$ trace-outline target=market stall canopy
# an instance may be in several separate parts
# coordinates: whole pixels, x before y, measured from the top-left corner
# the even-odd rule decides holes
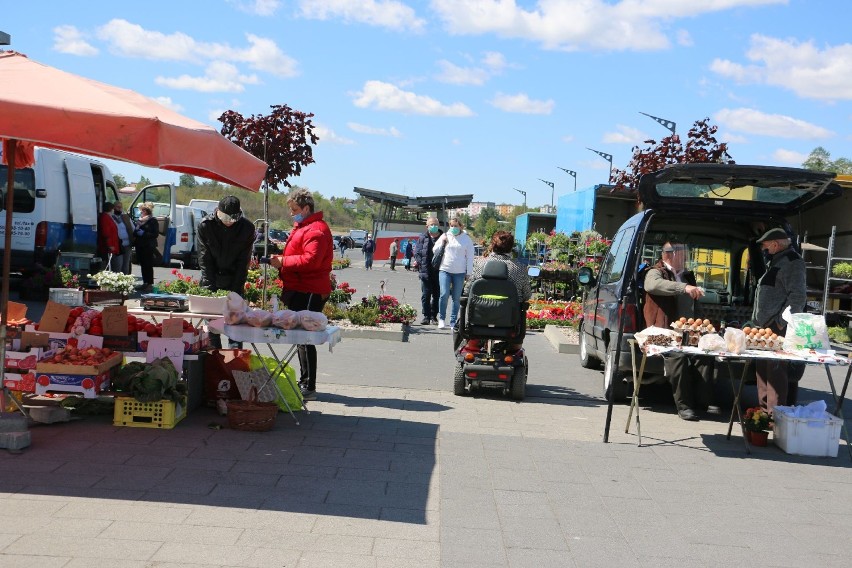
[[[226,138],[212,127],[181,115],[135,92],[82,77],[36,62],[17,52],[4,51],[0,55],[0,138],[14,139],[42,146],[124,161],[198,176],[245,188],[252,191],[258,191],[265,176],[267,165]]]

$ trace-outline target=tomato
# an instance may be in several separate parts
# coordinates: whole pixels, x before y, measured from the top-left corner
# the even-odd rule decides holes
[[[103,329],[101,325],[97,325],[93,323],[89,330],[88,329],[88,333],[92,335],[96,335],[100,336],[103,335]]]
[[[148,334],[150,335],[156,332],[157,328],[153,323],[148,323],[144,325],[144,331]]]

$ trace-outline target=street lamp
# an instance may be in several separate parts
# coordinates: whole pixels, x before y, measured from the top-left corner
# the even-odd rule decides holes
[[[545,180],[540,178],[537,178],[541,181],[551,187],[552,192],[551,195],[551,206],[550,211],[553,212],[554,210],[554,200],[555,186],[554,182]]]
[[[560,169],[572,176],[574,179],[574,190],[576,193],[577,185],[577,172],[572,170],[567,169],[560,167],[557,168]]]
[[[647,116],[657,122],[661,125],[666,128],[674,135],[676,130],[676,122],[666,119],[657,117],[640,111],[640,114]]]
[[[524,206],[523,204],[525,214],[527,211],[527,202],[526,200],[527,192],[516,188],[512,188],[516,191],[523,195],[524,201]]]
[[[597,154],[609,162],[609,175],[608,182],[611,181],[612,171],[612,164],[613,156],[610,154],[592,149],[587,147],[591,151]]]

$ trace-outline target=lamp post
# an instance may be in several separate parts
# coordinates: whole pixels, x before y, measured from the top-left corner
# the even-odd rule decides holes
[[[527,211],[527,202],[526,200],[527,192],[516,188],[512,188],[516,191],[523,195],[524,201],[524,206],[523,204],[525,214]]]
[[[572,170],[567,169],[560,167],[557,168],[560,169],[572,176],[574,179],[574,190],[576,193],[577,185],[577,172]]]
[[[666,119],[657,117],[640,111],[640,114],[647,116],[657,122],[664,127],[670,131],[672,135],[675,135],[676,129],[676,122]]]
[[[609,162],[609,173],[608,182],[611,181],[612,169],[612,164],[613,156],[610,154],[592,149],[587,147],[591,151],[597,154]]]
[[[551,187],[551,203],[550,212],[552,213],[554,210],[554,200],[555,186],[554,182],[545,180],[540,178],[537,178],[541,181]]]

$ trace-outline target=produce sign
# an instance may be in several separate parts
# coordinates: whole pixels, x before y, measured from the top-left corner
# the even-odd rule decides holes
[[[36,373],[42,373],[101,375],[109,369],[120,364],[123,360],[123,356],[109,348],[102,348],[90,347],[81,349],[71,346],[67,346],[48,353],[36,364]]]

